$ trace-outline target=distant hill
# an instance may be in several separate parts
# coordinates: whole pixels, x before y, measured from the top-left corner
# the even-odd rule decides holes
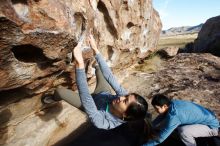
[[[163,30],[161,33],[161,36],[167,36],[178,35],[183,34],[198,33],[200,31],[203,25],[203,23],[200,24],[196,26],[190,26],[174,27],[167,30]]]

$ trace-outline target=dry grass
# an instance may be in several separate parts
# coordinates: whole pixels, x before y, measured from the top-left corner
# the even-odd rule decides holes
[[[187,43],[193,42],[197,37],[198,33],[195,33],[193,34],[178,35],[172,36],[160,37],[159,43],[158,46],[158,50],[159,50],[166,47],[172,46],[176,46],[180,48],[184,47]],[[150,73],[155,72],[162,68],[163,61],[157,53],[156,51],[155,53],[151,54],[143,63],[136,66],[135,65],[135,70],[138,71]]]
[[[159,55],[153,54],[147,59],[146,60],[145,59],[143,63],[136,66],[135,65],[135,70],[143,72],[150,73],[158,71],[160,68],[161,70],[162,64],[162,60]]]
[[[177,35],[172,36],[160,37],[158,45],[158,49],[159,49],[171,46],[176,46],[181,48],[185,46],[188,43],[192,42],[197,38],[198,34],[199,33],[193,33],[193,34]]]

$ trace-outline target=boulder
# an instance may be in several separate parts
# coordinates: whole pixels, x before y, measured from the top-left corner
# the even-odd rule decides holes
[[[164,48],[161,49],[156,53],[161,54],[159,55],[166,58],[173,57],[176,55],[177,55],[178,51],[179,51],[179,47],[175,46],[171,46]]]
[[[198,35],[198,38],[195,40],[194,45],[193,51],[196,52],[201,52],[212,53],[213,55],[220,56],[220,16],[216,16],[216,17],[211,18],[206,21]]]
[[[0,45],[1,69],[0,74],[3,79],[0,85],[0,91],[12,89],[19,87],[23,87],[30,88],[26,86],[34,81],[39,82],[39,86],[48,86],[40,82],[46,76],[56,75],[56,73],[67,68],[66,60],[67,54],[71,52],[82,34],[87,32],[92,29],[100,50],[113,66],[121,66],[121,64],[130,65],[139,57],[146,57],[148,51],[153,51],[156,47],[161,27],[161,23],[157,12],[152,8],[151,1],[140,2],[122,1],[111,1],[103,0],[98,2],[94,0],[86,1],[67,1],[31,0],[4,0],[0,3],[1,12],[0,22],[1,20],[0,31],[1,38]],[[89,51],[84,54],[88,60],[93,56]],[[124,60],[129,53],[129,59]]]
[[[161,29],[161,22],[158,13],[153,9],[151,0],[144,1],[140,0],[136,1],[118,0],[76,0],[72,1],[68,0],[0,0],[0,75],[1,79],[0,86],[0,116],[0,145],[10,146],[14,145],[18,146],[29,145],[35,146],[42,145],[51,145],[56,143],[65,137],[73,131],[77,134],[86,127],[87,119],[85,114],[64,102],[61,102],[52,106],[46,106],[41,104],[40,99],[43,93],[48,92],[52,92],[59,84],[67,88],[76,90],[75,82],[74,63],[71,62],[71,55],[72,50],[77,44],[81,36],[92,30],[98,45],[98,47],[105,58],[114,69],[122,70],[135,63],[139,58],[143,58],[147,56],[149,51],[155,51]],[[89,49],[84,49],[83,55],[86,66],[88,78],[92,78],[92,74],[91,65],[94,59],[93,52]],[[51,111],[41,117],[41,113],[45,111]],[[88,47],[86,40],[83,45]]]

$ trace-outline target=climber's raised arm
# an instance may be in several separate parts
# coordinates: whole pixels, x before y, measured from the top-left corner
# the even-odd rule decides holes
[[[111,70],[108,66],[106,62],[100,53],[97,47],[95,40],[91,34],[89,36],[89,42],[91,47],[96,55],[95,56],[96,60],[99,65],[103,75],[106,80],[114,90],[115,91],[117,95],[122,96],[128,94],[126,90],[122,87],[121,86],[118,82],[114,75],[113,74]]]

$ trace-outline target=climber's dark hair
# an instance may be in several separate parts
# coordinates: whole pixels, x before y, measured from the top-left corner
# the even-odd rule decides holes
[[[133,95],[135,97],[136,101],[136,102],[131,103],[128,107],[125,113],[126,114],[126,118],[123,120],[128,121],[132,121],[144,119],[146,115],[148,108],[148,104],[146,100],[144,99],[145,98],[136,93],[131,93],[125,96]]]
[[[137,141],[138,145],[142,145],[148,141],[151,140],[158,140],[158,131],[154,128],[153,127],[152,123],[151,118],[147,117],[143,120],[142,120],[138,123],[136,123],[140,126],[139,127],[137,126],[133,128],[136,128],[136,135],[138,135],[138,137]],[[129,123],[128,121],[127,123]]]
[[[154,94],[151,104],[154,106],[160,106],[160,107],[166,104],[168,107],[171,103],[171,100],[166,96],[162,94],[156,94],[155,96]]]

